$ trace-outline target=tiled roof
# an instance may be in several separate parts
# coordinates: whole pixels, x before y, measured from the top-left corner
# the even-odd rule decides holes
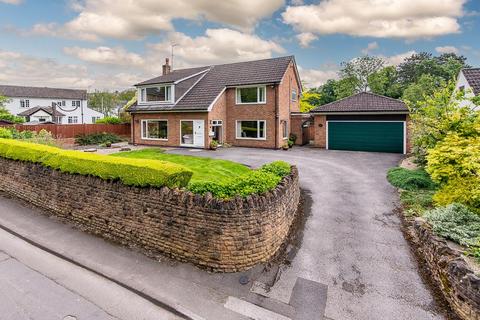
[[[46,107],[36,106],[38,107],[33,107],[26,110],[18,114],[20,116],[30,116],[41,110],[51,115],[52,115],[53,112],[52,107]],[[60,117],[60,116],[64,116],[66,115],[62,113],[57,110],[55,110],[55,116]]]
[[[0,85],[0,94],[9,97],[37,98],[65,99],[70,99],[87,100],[87,94],[86,90],[66,89],[59,88],[39,87],[13,86],[11,85]]]
[[[215,98],[223,91],[225,87],[255,84],[262,84],[277,83],[281,82],[289,64],[294,60],[293,56],[287,56],[276,58],[227,64],[204,67],[209,69],[192,88],[174,105],[133,105],[129,110],[134,112],[137,111],[160,111],[191,110],[206,111]],[[157,79],[163,78],[159,76]]]
[[[166,75],[162,75],[142,82],[135,84],[135,86],[145,85],[150,84],[171,83],[191,76],[200,72],[208,70],[211,67],[207,66],[205,67],[201,67],[175,70]]]
[[[346,98],[317,107],[310,112],[314,113],[351,112],[408,112],[408,108],[403,101],[367,92],[362,92]]]
[[[462,71],[469,84],[472,88],[473,91],[475,95],[479,95],[480,93],[480,68],[472,68],[468,69],[463,69]]]

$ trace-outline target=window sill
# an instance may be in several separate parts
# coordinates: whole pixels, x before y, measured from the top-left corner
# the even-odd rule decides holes
[[[167,139],[157,138],[147,138],[143,137],[140,139],[145,140],[160,141],[168,141],[168,137]]]
[[[265,138],[256,138],[240,137],[236,137],[236,139],[241,140],[255,140],[264,141],[267,139]]]
[[[172,104],[175,102],[171,101],[152,101],[148,102],[138,102],[138,105],[143,105],[160,104]]]
[[[266,105],[266,102],[256,102],[246,103],[242,103],[236,102],[236,105]]]

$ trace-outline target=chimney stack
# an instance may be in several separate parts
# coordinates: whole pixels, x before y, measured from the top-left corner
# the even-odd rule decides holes
[[[161,74],[165,75],[169,74],[171,71],[171,66],[169,64],[169,58],[166,58],[165,63],[162,67],[163,73]]]

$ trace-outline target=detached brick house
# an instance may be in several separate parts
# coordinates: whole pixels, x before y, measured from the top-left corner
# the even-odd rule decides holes
[[[291,112],[299,112],[299,100],[301,92],[301,84],[294,56],[185,69],[171,70],[167,58],[161,76],[136,84],[138,92],[138,102],[129,108],[132,118],[132,143],[139,144],[165,146],[178,146],[208,148],[212,140],[236,146],[272,148],[280,148],[287,140],[291,131]]]

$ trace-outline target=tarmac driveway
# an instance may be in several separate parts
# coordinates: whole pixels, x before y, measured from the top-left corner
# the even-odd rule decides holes
[[[325,319],[444,319],[435,310],[435,303],[431,294],[420,278],[414,259],[400,229],[400,222],[394,211],[398,198],[396,191],[390,186],[385,177],[387,169],[396,165],[403,156],[395,154],[356,152],[328,151],[302,147],[296,147],[289,151],[240,148],[220,149],[214,152],[183,149],[176,149],[169,152],[234,160],[255,167],[274,160],[285,160],[299,167],[301,187],[311,195],[311,209],[308,213],[301,246],[291,265],[283,269],[279,279],[268,293],[270,297],[288,304],[297,278],[303,278],[325,286],[325,297],[319,297],[319,301],[326,300],[323,310]]]

